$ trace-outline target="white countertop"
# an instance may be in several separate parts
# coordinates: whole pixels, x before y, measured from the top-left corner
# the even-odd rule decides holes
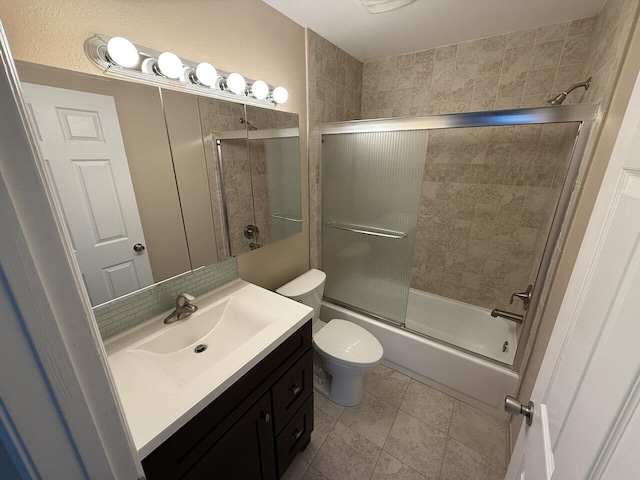
[[[263,359],[304,324],[313,312],[311,308],[262,288],[238,279],[197,298],[193,303],[199,307],[199,311],[186,319],[167,326],[162,322],[171,310],[107,340],[105,345],[111,370],[126,417],[139,457],[143,459]],[[235,349],[194,373],[185,369],[184,376],[174,374],[181,366],[180,362],[172,363],[173,376],[149,360],[149,354],[141,354],[137,347],[148,340],[172,329],[179,329],[188,322],[198,322],[198,314],[210,306],[227,301],[230,297],[241,298],[245,303],[249,298],[253,314],[267,320],[267,325]],[[207,362],[207,352],[202,352],[197,358]],[[195,342],[183,351],[192,351],[199,342]]]

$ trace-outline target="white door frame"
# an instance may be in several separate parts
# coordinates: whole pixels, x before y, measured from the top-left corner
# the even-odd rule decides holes
[[[0,441],[6,444],[20,470],[33,478],[134,479],[144,475],[106,363],[106,355],[62,218],[60,210],[45,179],[43,163],[29,129],[16,71],[4,32],[0,23],[0,112],[0,265]]]

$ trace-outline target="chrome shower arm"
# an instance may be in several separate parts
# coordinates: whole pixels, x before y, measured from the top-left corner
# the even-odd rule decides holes
[[[592,77],[590,77],[584,82],[577,83],[571,86],[566,90],[551,99],[547,103],[550,105],[561,105],[568,95],[570,93],[577,88],[584,87],[586,92],[589,88],[591,83]]]

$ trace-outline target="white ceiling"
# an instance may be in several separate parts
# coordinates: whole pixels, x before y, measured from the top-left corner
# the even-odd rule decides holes
[[[262,0],[304,27],[308,27],[361,61],[368,61],[494,35],[563,22],[597,14],[606,0],[420,0],[394,11],[375,15],[367,12],[354,0]]]

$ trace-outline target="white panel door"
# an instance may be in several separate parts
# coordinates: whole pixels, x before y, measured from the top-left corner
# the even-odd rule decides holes
[[[640,77],[628,106],[616,144],[538,377],[531,398],[534,403],[533,425],[529,428],[525,423],[521,428],[506,478],[510,480],[568,480],[599,479],[623,480],[640,479],[640,342]]]
[[[114,99],[108,96],[32,84],[23,83],[22,87],[29,112],[39,144],[61,205],[87,289],[93,305],[100,304],[153,283],[147,251],[135,252],[133,246],[138,243],[145,245],[144,237],[124,147]]]

